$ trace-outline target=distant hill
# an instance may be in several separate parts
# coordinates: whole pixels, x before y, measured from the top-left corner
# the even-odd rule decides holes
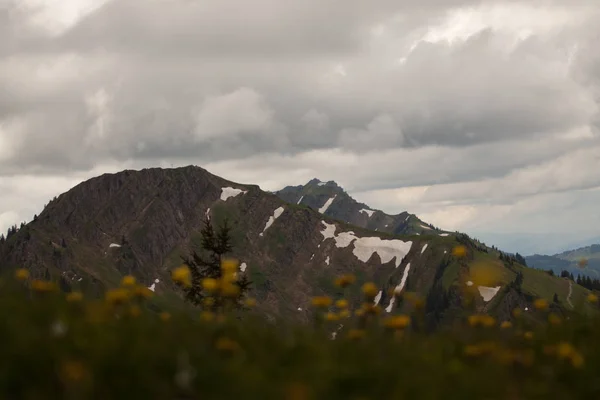
[[[583,275],[598,279],[600,276],[600,244],[594,244],[594,245],[582,247],[550,256],[546,255],[536,255],[525,257],[528,266],[535,268],[547,270],[552,270],[556,273],[560,273],[562,270],[566,270],[575,275]]]

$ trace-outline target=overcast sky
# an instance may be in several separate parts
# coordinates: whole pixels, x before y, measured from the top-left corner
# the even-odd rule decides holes
[[[493,1],[445,0],[0,0],[0,230],[40,212],[46,201],[90,177],[127,168],[196,164],[233,181],[258,184],[267,191],[304,183],[313,177],[336,181],[359,200],[391,214],[407,210],[444,229],[464,231],[513,251],[553,253],[568,244],[600,236],[600,4],[597,0],[515,0]]]

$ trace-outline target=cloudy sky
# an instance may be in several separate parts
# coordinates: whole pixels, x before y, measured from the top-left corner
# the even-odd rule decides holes
[[[259,184],[265,191],[303,183],[314,177],[337,181],[359,200],[390,213],[407,210],[444,229],[464,231],[513,251],[554,253],[566,246],[600,238],[600,26],[599,0],[368,0],[0,0],[0,229],[33,216],[52,197],[93,176],[128,168],[197,164],[233,181]]]

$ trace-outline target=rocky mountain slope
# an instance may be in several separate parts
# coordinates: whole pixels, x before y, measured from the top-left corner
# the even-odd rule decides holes
[[[205,216],[218,225],[227,218],[233,225],[234,256],[241,261],[241,272],[247,274],[252,282],[252,296],[257,298],[260,312],[267,316],[306,321],[310,320],[310,298],[316,295],[340,296],[341,292],[332,283],[335,277],[347,273],[354,273],[359,281],[349,292],[351,303],[358,304],[360,300],[359,285],[366,281],[373,281],[382,289],[376,300],[388,312],[397,312],[389,295],[390,290],[417,292],[425,301],[428,318],[434,325],[477,310],[488,312],[505,319],[510,317],[510,310],[517,306],[530,307],[534,297],[557,298],[556,309],[567,312],[583,301],[588,290],[560,278],[499,258],[499,254],[461,234],[445,235],[431,229],[415,232],[412,217],[407,214],[388,216],[378,210],[370,214],[360,210],[367,206],[353,203],[337,185],[329,184],[339,195],[339,203],[322,201],[327,195],[319,197],[318,188],[327,187],[316,182],[313,195],[306,190],[307,204],[289,195],[290,203],[281,199],[287,194],[273,194],[262,191],[258,186],[235,183],[216,176],[201,168],[192,166],[178,169],[148,169],[101,175],[82,183],[51,201],[37,218],[9,237],[0,248],[0,273],[19,267],[28,268],[34,277],[59,280],[62,289],[67,291],[76,289],[95,294],[108,287],[116,287],[123,275],[132,274],[157,293],[151,307],[158,309],[182,306],[181,294],[170,278],[170,271],[181,264],[181,258],[200,246],[200,232]],[[477,286],[475,302],[467,311],[460,302],[471,278],[482,264],[494,270],[497,277],[493,286]],[[359,224],[362,214],[382,229],[375,231],[334,219],[334,215]],[[454,257],[451,250],[458,245],[465,245],[467,257]],[[515,285],[516,276],[523,276],[522,283]],[[369,228],[374,227],[364,219],[362,225]],[[391,232],[383,232],[386,224]],[[407,216],[410,223],[402,225]]]
[[[525,257],[527,263],[530,267],[547,270],[552,270],[558,274],[563,270],[568,271],[574,275],[588,276],[596,279],[600,278],[600,244],[594,244],[594,245],[582,247],[577,249],[567,251],[550,256],[537,254],[531,256]]]
[[[315,178],[303,186],[288,186],[276,193],[280,198],[289,203],[305,205],[327,216],[374,231],[406,235],[437,234],[448,237],[449,232],[444,232],[421,220],[415,215],[405,212],[395,215],[389,215],[380,210],[375,210],[365,204],[357,202],[341,187],[335,181],[323,182]]]

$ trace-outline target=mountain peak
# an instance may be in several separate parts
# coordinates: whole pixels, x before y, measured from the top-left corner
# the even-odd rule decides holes
[[[305,186],[326,186],[330,187],[341,188],[336,182],[332,180],[325,182],[317,178],[314,178],[308,182]]]

